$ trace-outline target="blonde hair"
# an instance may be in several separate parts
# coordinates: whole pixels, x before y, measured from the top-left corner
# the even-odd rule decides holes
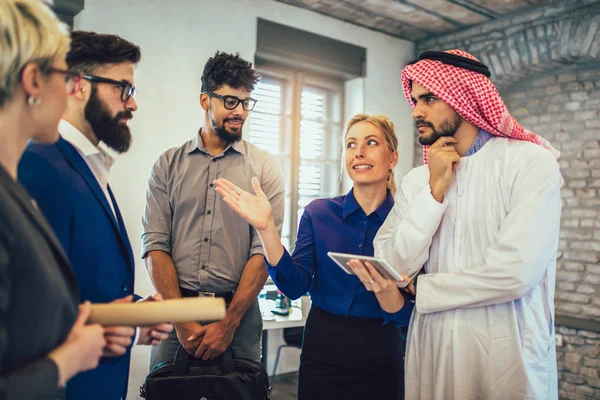
[[[381,131],[390,153],[392,154],[398,150],[398,140],[396,136],[393,122],[387,117],[383,115],[371,115],[360,113],[351,118],[346,127],[345,134],[346,136],[351,127],[360,122],[367,122],[373,125]],[[394,197],[396,188],[394,173],[393,169],[389,169],[386,186]]]
[[[41,0],[0,0],[0,108],[11,99],[16,86],[21,78],[21,71],[29,63],[37,63],[43,72],[47,72],[54,60],[59,57],[65,57],[69,49],[70,40],[67,26],[59,20],[46,3]]]

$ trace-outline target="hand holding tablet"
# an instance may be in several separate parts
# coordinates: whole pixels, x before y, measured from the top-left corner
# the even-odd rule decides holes
[[[356,259],[364,262],[368,262],[385,278],[399,282],[404,282],[404,278],[388,264],[386,260],[379,258],[353,254],[332,252],[328,252],[327,255],[343,270],[348,274],[354,275],[354,273],[346,264],[349,260]]]

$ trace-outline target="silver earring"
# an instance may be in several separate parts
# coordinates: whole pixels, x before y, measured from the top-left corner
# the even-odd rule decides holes
[[[41,99],[40,97],[34,98],[33,96],[29,96],[27,101],[30,106],[39,106],[41,103]]]

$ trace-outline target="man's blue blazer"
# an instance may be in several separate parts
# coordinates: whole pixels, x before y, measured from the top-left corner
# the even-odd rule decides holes
[[[134,258],[123,220],[116,201],[109,187],[116,218],[99,184],[83,158],[73,146],[61,137],[57,143],[49,145],[33,143],[29,144],[19,164],[18,179],[35,200],[54,230],[70,260],[80,288],[81,301],[88,300],[93,303],[108,302],[132,294],[134,286]],[[130,350],[125,355],[115,358],[103,358],[97,369],[79,374],[67,383],[67,400],[117,400],[126,397],[130,357]]]

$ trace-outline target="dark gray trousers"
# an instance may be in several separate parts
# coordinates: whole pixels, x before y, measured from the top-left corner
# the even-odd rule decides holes
[[[263,322],[262,317],[258,303],[256,299],[242,319],[239,326],[235,332],[231,345],[231,347],[235,358],[245,358],[260,362],[261,354],[261,342]],[[158,346],[153,346],[151,350],[150,371],[156,365],[163,362],[173,362],[177,348],[180,344],[174,329],[169,335],[168,339],[164,341]],[[203,321],[199,321],[200,324],[205,325],[211,322]]]

